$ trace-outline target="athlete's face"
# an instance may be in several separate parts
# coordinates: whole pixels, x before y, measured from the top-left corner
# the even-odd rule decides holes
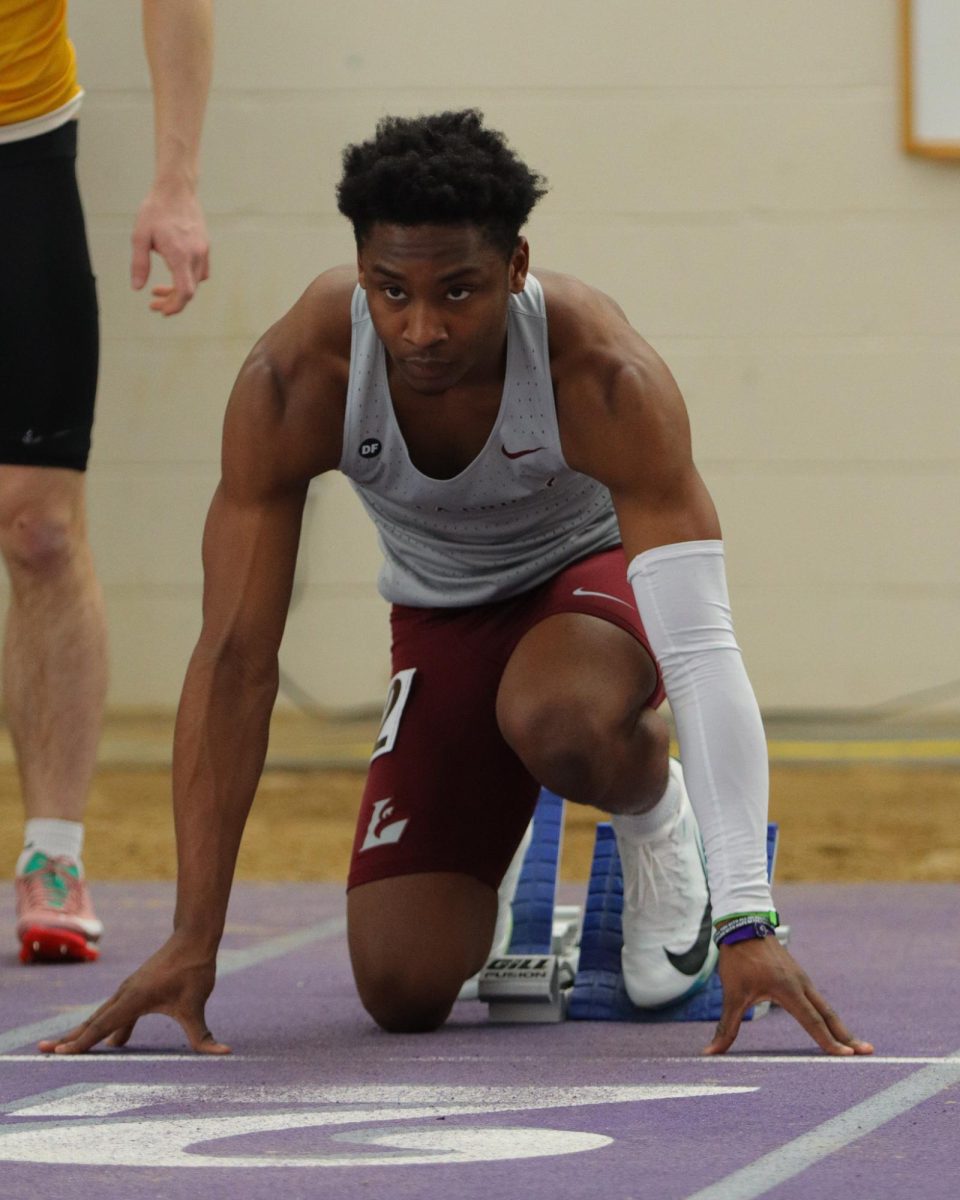
[[[416,393],[440,394],[459,384],[484,383],[502,374],[509,295],[523,290],[528,264],[528,246],[521,238],[509,261],[491,244],[481,229],[473,225],[429,225],[407,226],[376,223],[358,253],[359,283],[365,290],[373,324],[391,359],[393,374]]]

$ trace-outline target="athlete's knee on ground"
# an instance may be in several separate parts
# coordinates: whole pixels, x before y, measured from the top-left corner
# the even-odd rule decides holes
[[[355,981],[363,1005],[380,1027],[393,1032],[425,1032],[439,1027],[447,1017],[465,979],[480,969],[487,956],[496,919],[497,897],[494,888],[460,872],[425,872],[381,879],[352,887],[347,896],[348,942]]]
[[[416,964],[373,967],[355,971],[356,983],[362,1004],[377,1024],[387,1032],[404,1033],[430,1032],[440,1027],[448,1017],[463,981],[457,976],[428,973],[417,968]]]

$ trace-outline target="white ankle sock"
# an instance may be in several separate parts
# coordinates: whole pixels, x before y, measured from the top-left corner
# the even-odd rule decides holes
[[[57,819],[38,818],[28,820],[25,825],[24,840],[24,848],[17,862],[16,872],[21,873],[34,853],[41,852],[50,857],[66,857],[75,860],[82,877],[83,871],[81,857],[84,834],[84,826],[82,822]]]
[[[671,760],[667,786],[661,798],[652,809],[640,814],[616,814],[611,818],[616,829],[626,836],[640,840],[652,839],[676,819],[681,807],[682,789],[679,763]]]

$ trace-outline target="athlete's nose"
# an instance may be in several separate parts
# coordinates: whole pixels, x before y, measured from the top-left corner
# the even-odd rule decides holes
[[[416,349],[428,349],[446,340],[447,334],[439,314],[430,305],[413,303],[409,305],[406,311],[407,318],[403,336],[408,345]]]

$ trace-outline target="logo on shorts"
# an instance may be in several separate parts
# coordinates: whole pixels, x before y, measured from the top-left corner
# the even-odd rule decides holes
[[[572,594],[576,596],[592,596],[607,599],[624,605],[628,607],[632,607],[629,602],[608,593],[590,590],[581,587],[577,587]]]
[[[392,820],[395,813],[392,797],[375,802],[373,811],[360,852],[380,846],[398,843],[408,823],[408,818]]]
[[[382,448],[382,444],[380,440],[376,438],[368,438],[361,443],[359,447],[359,452],[360,456],[367,459],[377,457],[381,452]]]

